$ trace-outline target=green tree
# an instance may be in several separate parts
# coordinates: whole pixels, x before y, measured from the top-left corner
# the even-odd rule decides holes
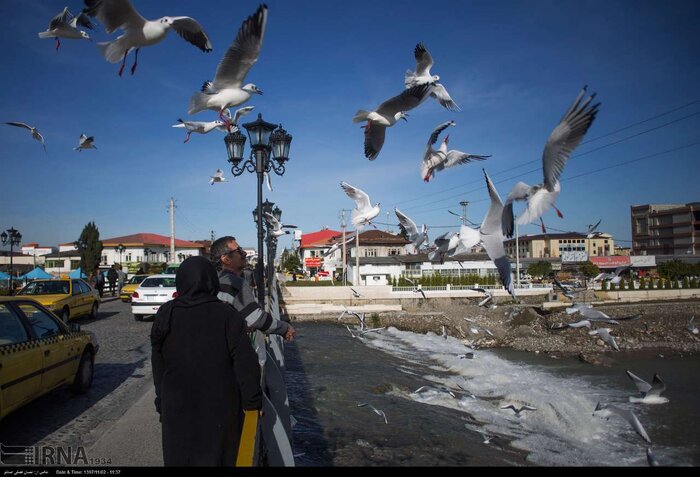
[[[600,270],[598,266],[594,264],[589,260],[579,266],[579,271],[583,274],[587,282],[587,280],[600,274]]]
[[[608,289],[608,282],[604,280],[601,284],[601,290],[603,291],[607,291]]]
[[[644,277],[641,277],[640,280],[639,289],[642,290],[646,289],[646,282]]]
[[[540,277],[540,278],[548,275],[551,273],[552,269],[551,263],[547,261],[540,261],[533,264],[528,267],[527,271],[530,275]]]
[[[297,254],[294,251],[288,252],[285,250],[282,255],[281,260],[281,266],[284,271],[290,272],[294,272],[302,268],[301,262]]]
[[[99,236],[99,230],[94,222],[89,222],[84,228],[79,238],[75,243],[75,245],[80,255],[81,271],[89,276],[97,268],[101,261],[103,246]]]

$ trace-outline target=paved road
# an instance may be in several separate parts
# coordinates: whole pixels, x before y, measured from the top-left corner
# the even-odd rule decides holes
[[[34,401],[6,417],[0,424],[0,442],[7,445],[40,446],[82,447],[89,449],[114,428],[114,424],[135,404],[139,403],[144,414],[148,414],[145,395],[152,390],[149,335],[151,322],[136,322],[130,312],[130,305],[107,297],[101,305],[97,319],[79,318],[74,321],[97,335],[100,346],[95,362],[93,386],[84,396],[74,396],[66,389],[56,390]],[[133,465],[149,465],[145,462]]]

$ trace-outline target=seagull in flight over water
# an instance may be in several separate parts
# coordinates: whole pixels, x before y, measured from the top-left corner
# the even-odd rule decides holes
[[[372,206],[368,195],[364,191],[345,182],[341,182],[341,187],[350,198],[354,200],[356,204],[356,208],[351,211],[351,222],[356,229],[365,225],[371,224],[371,220],[375,218],[380,213],[380,203],[378,203],[374,206]]]
[[[657,374],[654,374],[652,384],[650,384],[627,369],[626,374],[633,382],[641,395],[639,397],[633,396],[628,397],[631,403],[657,404],[661,404],[669,402],[667,398],[660,396],[666,389],[665,384]]]
[[[85,7],[83,12],[90,17],[97,18],[105,27],[107,33],[112,33],[118,29],[125,30],[123,34],[113,41],[98,43],[98,47],[105,59],[111,63],[123,62],[117,74],[122,75],[127,55],[131,50],[135,50],[135,57],[131,72],[132,76],[136,69],[138,61],[138,55],[140,48],[156,44],[163,40],[170,29],[174,29],[183,39],[197,47],[204,52],[212,52],[212,45],[202,26],[195,19],[185,16],[165,16],[155,20],[147,20],[140,15],[129,0],[85,0]]]
[[[514,412],[516,417],[521,417],[522,410],[523,411],[533,411],[537,410],[536,408],[528,405],[522,405],[521,407],[517,407],[512,404],[510,404],[505,406],[501,406],[501,409],[512,409]]]
[[[368,403],[360,403],[356,406],[359,407],[368,407],[375,413],[383,418],[385,422],[385,424],[388,424],[388,422],[385,414],[384,411],[380,410],[376,408],[372,405]]]
[[[527,201],[527,208],[518,218],[518,224],[523,225],[534,221],[542,216],[549,208],[553,206],[561,190],[559,178],[570,155],[580,143],[596,117],[600,103],[589,105],[595,97],[595,93],[583,100],[586,90],[585,86],[558,124],[550,134],[545,145],[542,156],[543,175],[544,179],[542,183],[532,186],[522,182],[516,183],[511,190],[504,205],[502,224],[504,235],[510,238],[514,233],[513,201]],[[559,216],[563,217],[560,211],[555,207]]]

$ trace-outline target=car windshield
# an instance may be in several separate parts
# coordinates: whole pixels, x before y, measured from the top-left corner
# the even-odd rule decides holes
[[[37,281],[30,283],[19,292],[20,295],[41,295],[64,294],[70,294],[70,286],[68,281],[58,280],[52,281]]]
[[[146,275],[135,275],[126,283],[131,284],[139,284],[148,276]]]
[[[149,288],[154,287],[170,287],[175,288],[176,286],[175,277],[151,277],[145,279],[140,286]]]

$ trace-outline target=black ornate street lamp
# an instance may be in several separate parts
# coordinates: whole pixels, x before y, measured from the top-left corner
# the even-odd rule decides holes
[[[22,236],[20,232],[12,227],[8,229],[0,234],[0,239],[3,245],[7,245],[9,242],[10,248],[10,265],[9,270],[10,274],[8,291],[11,296],[13,293],[13,250],[14,246],[19,245],[21,241]]]
[[[146,247],[143,251],[146,264],[150,263],[148,258],[150,254],[155,253],[151,251],[151,249]]]
[[[118,245],[114,247],[115,252],[119,254],[119,260],[120,270],[122,267],[122,254],[126,249],[126,247],[122,244],[118,244]]]
[[[177,256],[180,261],[180,262],[184,261],[187,256],[183,253],[178,253]]]
[[[263,208],[262,189],[264,174],[274,172],[281,177],[285,172],[285,163],[288,159],[289,149],[292,138],[281,126],[266,122],[259,113],[257,120],[242,125],[247,131],[250,139],[251,151],[250,157],[243,162],[246,137],[239,131],[227,134],[224,139],[227,151],[228,160],[232,165],[231,169],[233,176],[240,176],[246,170],[257,173],[257,203],[256,212]],[[258,301],[261,307],[264,307],[265,297],[265,290],[263,272],[263,214],[254,214],[257,225],[258,251],[258,258],[256,268],[256,279],[258,294]]]

